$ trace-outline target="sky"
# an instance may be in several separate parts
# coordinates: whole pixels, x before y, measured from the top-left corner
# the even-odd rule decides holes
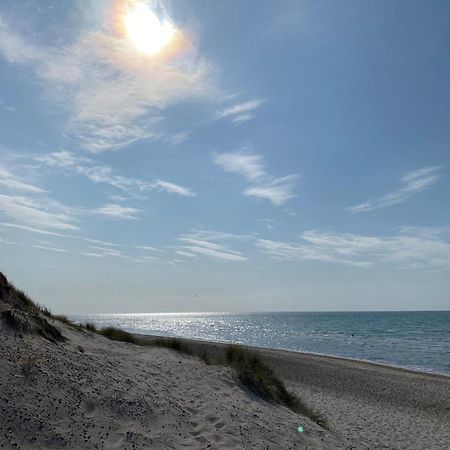
[[[35,300],[61,313],[232,311],[431,310],[450,309],[450,30],[448,1],[264,1],[246,1],[56,0],[2,0],[0,7],[0,270]]]

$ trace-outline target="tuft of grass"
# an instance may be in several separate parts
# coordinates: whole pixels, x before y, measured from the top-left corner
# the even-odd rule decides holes
[[[96,325],[93,323],[89,322],[84,324],[84,328],[89,331],[93,332],[97,332],[98,331]]]
[[[65,315],[54,315],[53,318],[54,319],[59,321],[68,325],[73,325],[73,322]]]
[[[29,308],[35,308],[35,304],[34,303],[26,293],[21,290],[17,289],[14,285],[10,284],[15,291],[16,297],[19,301],[20,302],[22,307]]]
[[[40,313],[41,312],[44,316],[48,317],[52,317],[52,314],[49,308],[44,305],[41,305],[36,303],[36,306]]]
[[[52,342],[60,341],[64,341],[65,337],[61,334],[60,330],[52,325],[39,315],[34,315],[20,309],[9,309],[1,312],[0,316],[6,323],[10,327],[20,333],[38,334]]]
[[[171,349],[183,353],[190,355],[194,355],[191,349],[181,340],[176,338],[160,338],[155,340],[154,340],[151,345],[159,347]]]
[[[302,400],[292,393],[287,390],[282,380],[277,377],[272,368],[265,364],[257,354],[244,347],[236,345],[229,345],[226,350],[226,359],[229,365],[235,369],[242,384],[255,394],[267,401],[284,405],[293,411],[309,418],[321,426],[327,429],[327,423],[319,414],[305,404]]]
[[[107,327],[98,331],[98,333],[112,340],[119,341],[127,342],[136,344],[138,343],[135,337],[131,334],[123,330],[113,327]]]
[[[1,312],[1,316],[8,326],[15,330],[19,332],[28,333],[32,333],[32,325],[31,323],[23,312],[23,311],[16,309],[8,309]]]

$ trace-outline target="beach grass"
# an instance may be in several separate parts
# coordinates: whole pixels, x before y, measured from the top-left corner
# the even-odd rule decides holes
[[[126,342],[136,344],[137,340],[132,334],[125,331],[121,329],[113,327],[105,327],[98,331],[98,333],[112,340]]]
[[[84,328],[89,331],[94,332],[98,332],[98,330],[95,324],[90,322],[88,322],[84,324]]]
[[[269,402],[281,404],[295,412],[303,415],[309,418],[321,426],[327,428],[326,420],[308,406],[297,396],[287,390],[282,380],[278,378],[272,368],[265,364],[255,352],[239,345],[232,344],[227,347],[226,352],[226,362],[237,371],[238,377],[242,384],[255,394]]]
[[[159,338],[153,341],[152,341],[150,345],[158,347],[166,348],[190,355],[194,354],[192,350],[180,339],[176,338]]]
[[[73,325],[73,322],[65,315],[51,315],[52,318],[68,325]]]

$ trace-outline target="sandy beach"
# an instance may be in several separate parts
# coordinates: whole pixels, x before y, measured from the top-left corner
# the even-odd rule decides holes
[[[290,351],[254,348],[251,348],[273,367],[290,389],[302,398],[307,399],[311,406],[324,414],[333,432],[351,441],[354,448],[424,449],[428,448],[447,449],[450,441],[450,378],[444,375],[426,373],[365,362],[335,357],[322,356]],[[221,354],[224,350],[225,344],[190,340],[186,340],[189,345],[199,350],[205,350],[213,357]]]
[[[256,350],[267,363],[274,367],[287,386],[326,418],[329,424],[328,430],[282,406],[271,404],[259,398],[243,387],[230,367],[206,364],[197,357],[183,354],[173,350],[113,341],[94,333],[79,330],[57,321],[50,321],[61,330],[67,341],[52,343],[42,337],[17,333],[4,324],[0,324],[0,448],[138,449],[145,448],[194,448],[339,449],[401,448],[406,449],[448,449],[449,433],[450,378],[417,373],[353,361],[274,350]],[[188,346],[207,352],[212,358],[223,353],[223,344],[188,341]],[[303,434],[296,431],[299,426],[305,427]]]

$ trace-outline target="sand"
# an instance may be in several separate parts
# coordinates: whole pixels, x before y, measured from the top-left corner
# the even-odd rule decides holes
[[[322,356],[297,352],[253,348],[277,373],[291,390],[307,401],[309,405],[324,415],[333,432],[351,440],[353,448],[362,449],[388,448],[393,449],[450,449],[450,377],[444,375],[432,374],[342,358]],[[201,341],[185,340],[192,347],[202,351],[206,350],[212,357],[223,352],[224,344]],[[146,337],[151,341],[155,337]]]
[[[197,358],[166,349],[110,341],[102,336],[88,332],[82,332],[55,321],[68,341],[58,344],[52,343],[39,336],[20,335],[0,323],[0,448],[141,449],[145,448],[164,449],[178,448],[211,449],[341,449],[397,448],[414,449],[448,449],[449,431],[450,379],[346,360],[271,350],[258,350],[266,361],[274,367],[288,386],[328,419],[331,428],[327,430],[284,407],[267,403],[243,388],[230,368],[206,364]],[[191,345],[218,354],[223,350],[220,344],[189,341]],[[297,431],[299,424],[305,428],[304,434]]]

